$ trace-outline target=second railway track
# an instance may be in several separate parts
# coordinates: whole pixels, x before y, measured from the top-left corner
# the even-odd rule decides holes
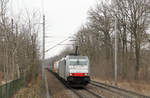
[[[113,86],[106,84],[94,81],[92,81],[91,80],[90,85],[96,86],[94,87],[99,87],[100,88],[111,92],[119,95],[123,97],[120,98],[150,98],[149,96],[147,96],[131,91],[127,90],[114,86]]]

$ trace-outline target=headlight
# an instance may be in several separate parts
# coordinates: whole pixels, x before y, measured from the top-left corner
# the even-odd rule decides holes
[[[84,73],[85,76],[88,76],[88,73]]]
[[[71,74],[70,72],[69,76],[73,76],[72,72]]]

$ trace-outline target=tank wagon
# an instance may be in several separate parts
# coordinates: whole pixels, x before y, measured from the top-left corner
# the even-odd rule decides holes
[[[59,65],[58,70],[58,75],[70,84],[76,84],[87,85],[89,83],[90,79],[90,69],[89,60],[87,56],[71,56],[70,55],[66,56],[67,57],[61,59],[60,61],[59,59],[58,67]]]

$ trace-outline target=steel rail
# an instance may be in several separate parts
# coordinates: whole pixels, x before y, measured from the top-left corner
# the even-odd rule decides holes
[[[86,88],[83,88],[89,93],[90,93],[98,98],[105,98],[99,94],[96,93],[91,90],[90,90]]]
[[[99,85],[90,83],[90,85],[97,87],[98,87],[107,91],[109,91],[113,93],[118,94],[121,96],[122,96],[126,98],[133,98],[123,93],[121,93],[117,91],[110,89],[110,88]]]

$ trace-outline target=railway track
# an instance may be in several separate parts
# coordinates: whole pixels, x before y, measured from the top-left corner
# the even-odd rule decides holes
[[[64,86],[65,84],[65,86],[71,93],[72,91],[71,96],[73,96],[73,98],[150,98],[150,96],[146,96],[132,91],[127,90],[114,86],[98,82],[94,81],[92,81],[85,87],[76,88],[70,87],[71,86],[67,84],[66,81],[65,81],[61,78],[55,73],[51,71],[50,71]]]
[[[111,92],[119,95],[123,97],[124,98],[150,98],[149,96],[147,96],[131,91],[127,90],[114,86],[113,86],[106,84],[94,81],[92,81],[91,80],[90,85],[92,85],[101,89],[103,89]]]
[[[105,98],[99,94],[95,92],[91,89],[86,88],[86,87],[75,88],[69,87],[71,86],[67,84],[66,81],[65,81],[61,78],[55,73],[51,71],[50,71],[55,77],[56,75],[56,78],[62,82],[66,87],[74,93],[74,95],[75,95],[79,98]],[[76,98],[76,97],[75,96],[75,98]]]

